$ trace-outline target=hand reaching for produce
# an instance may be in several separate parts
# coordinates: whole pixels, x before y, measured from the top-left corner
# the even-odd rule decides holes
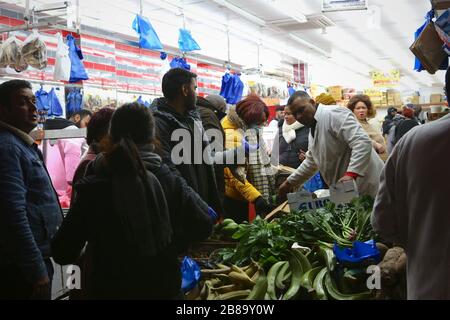
[[[287,180],[279,187],[278,193],[280,202],[286,200],[287,196],[287,193],[291,192],[293,187]]]

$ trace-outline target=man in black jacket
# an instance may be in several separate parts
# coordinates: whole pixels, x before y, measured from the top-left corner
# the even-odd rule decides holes
[[[180,68],[174,68],[165,74],[162,81],[162,89],[164,97],[155,100],[152,105],[156,123],[156,135],[158,142],[157,150],[163,161],[173,171],[185,179],[188,185],[198,193],[204,201],[210,205],[218,214],[223,214],[223,209],[217,185],[214,169],[213,161],[210,157],[208,138],[204,134],[204,129],[196,109],[197,97],[196,93],[197,83],[195,74]]]

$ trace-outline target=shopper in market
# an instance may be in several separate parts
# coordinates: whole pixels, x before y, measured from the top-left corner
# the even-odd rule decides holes
[[[278,152],[272,152],[271,160],[279,163],[279,164],[293,168],[299,167],[302,161],[305,159],[308,148],[308,138],[310,129],[301,124],[295,119],[289,106],[286,106],[284,110],[284,120],[280,121],[277,134],[274,143],[273,150],[278,150]]]
[[[72,182],[75,171],[79,164],[82,156],[85,142],[85,138],[71,138],[69,139],[59,139],[54,142],[49,140],[43,141],[46,145],[46,164],[54,186],[58,194],[60,203],[63,208],[69,208],[72,191]],[[83,109],[70,116],[69,119],[59,118],[50,118],[45,121],[44,126],[44,130],[75,130],[81,128],[86,128],[92,115],[91,111]]]
[[[195,74],[180,68],[173,68],[165,74],[162,81],[162,90],[165,98],[155,99],[152,104],[156,124],[157,152],[161,155],[163,162],[169,166],[175,173],[184,178],[189,186],[193,189],[219,214],[223,214],[223,209],[214,171],[213,160],[204,161],[205,157],[209,157],[211,153],[203,151],[209,148],[209,141],[204,136],[204,130],[201,119],[196,110],[197,97],[196,93],[197,83]],[[172,137],[175,131],[188,137],[188,141],[178,137],[178,141],[172,141]],[[183,159],[173,159],[172,156],[177,157]]]
[[[2,279],[0,286],[0,299],[50,299],[53,273],[53,266],[51,261],[50,240],[55,233],[62,220],[62,215],[57,196],[45,167],[41,153],[29,134],[38,124],[38,116],[33,91],[30,83],[22,80],[12,80],[0,84],[0,272]]]
[[[395,125],[395,134],[394,145],[407,133],[412,129],[417,126],[419,126],[419,121],[415,118],[414,113],[414,109],[408,107],[404,107],[403,110],[402,114],[404,118]]]
[[[352,97],[348,102],[347,106],[355,115],[361,125],[372,141],[373,146],[375,150],[380,156],[383,161],[387,160],[388,155],[387,153],[385,140],[382,135],[369,124],[368,119],[375,117],[376,112],[371,101],[369,96],[362,94],[357,94]]]
[[[225,207],[226,215],[237,222],[248,221],[249,203],[255,204],[256,213],[263,216],[272,210],[271,200],[273,195],[275,195],[275,183],[274,174],[271,169],[270,160],[263,140],[260,135],[261,133],[261,128],[267,120],[269,113],[268,108],[262,100],[256,95],[250,95],[230,109],[227,115],[222,121],[222,125],[225,132],[226,140],[225,148],[230,149],[239,147],[246,138],[251,145],[259,145],[259,149],[249,154],[248,163],[244,166],[240,167],[244,172],[244,181],[238,180],[228,167],[225,170],[225,182],[226,186],[225,203]]]
[[[275,112],[275,116],[269,124],[269,127],[273,127],[278,128],[280,121],[282,121],[284,119],[284,115],[285,107],[283,106],[277,106]]]
[[[279,188],[279,194],[282,199],[295,187],[303,184],[316,173],[320,172],[327,185],[332,185],[339,182],[355,180],[360,195],[368,194],[374,197],[378,189],[379,177],[383,166],[383,162],[372,147],[372,142],[359,123],[352,112],[348,109],[337,106],[315,106],[315,102],[306,92],[298,91],[290,97],[288,104],[298,122],[310,128],[309,150],[306,154],[306,158],[297,169]]]
[[[394,118],[397,114],[397,109],[393,107],[389,107],[387,111],[387,116],[386,114],[385,119],[382,125],[382,133],[384,137],[387,137],[391,128],[393,124],[393,120]]]
[[[107,153],[98,155],[89,167],[90,175],[80,181],[76,186],[77,196],[66,218],[52,242],[52,247],[55,261],[61,264],[70,264],[75,262],[86,242],[92,253],[91,273],[89,279],[89,297],[93,299],[167,299],[180,298],[181,273],[177,256],[193,241],[203,240],[211,234],[213,224],[217,219],[217,215],[182,178],[172,172],[153,151],[155,124],[151,111],[141,104],[134,102],[123,106],[116,110],[112,118],[110,131],[112,147]]]
[[[85,176],[86,170],[89,163],[96,158],[99,153],[104,152],[108,149],[110,141],[109,134],[110,121],[114,112],[114,108],[105,107],[94,113],[87,125],[86,138],[86,142],[89,147],[86,153],[82,158],[74,174],[72,184],[74,185]],[[75,192],[72,192],[72,202],[74,198]]]
[[[448,193],[448,181],[450,181],[450,171],[440,164],[450,163],[450,114],[439,120],[416,128],[399,141],[382,172],[379,191],[375,201],[374,210],[372,216],[372,224],[374,231],[384,239],[402,245],[405,249],[408,257],[407,270],[407,293],[408,299],[450,299],[450,286],[449,273],[450,257],[449,253],[450,235],[448,228],[450,224],[450,205]],[[450,93],[450,68],[446,74],[446,89]],[[416,159],[419,154],[421,159]]]

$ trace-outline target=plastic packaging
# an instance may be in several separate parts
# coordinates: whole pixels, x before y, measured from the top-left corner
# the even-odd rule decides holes
[[[46,68],[48,63],[47,54],[47,48],[44,41],[41,38],[37,30],[33,30],[33,33],[27,38],[23,44],[21,51],[23,58],[27,64],[34,68],[41,70]]]
[[[57,46],[55,66],[54,75],[54,80],[69,81],[71,72],[71,61],[69,55],[69,48],[64,42],[61,33],[58,33],[57,36],[58,42]]]
[[[2,46],[1,50],[0,65],[8,66],[14,69],[15,71],[20,72],[27,70],[28,65],[23,58],[21,48],[22,50],[22,42],[13,35],[5,41]]]

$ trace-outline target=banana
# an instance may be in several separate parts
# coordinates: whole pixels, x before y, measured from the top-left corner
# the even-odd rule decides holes
[[[276,263],[270,268],[270,269],[267,276],[268,286],[267,291],[269,295],[269,297],[273,300],[277,300],[275,283],[277,275],[283,266],[283,265],[287,263],[286,261],[280,261]]]
[[[292,254],[291,259],[290,257],[289,263],[291,267],[292,273],[290,286],[289,288],[283,296],[283,300],[287,300],[291,299],[296,295],[300,288],[300,282],[303,272],[302,266],[300,262],[294,254]]]
[[[275,284],[277,288],[282,290],[286,287],[283,280],[285,279],[286,275],[289,271],[289,267],[290,267],[289,263],[286,261],[285,261],[277,275],[276,274]]]
[[[249,295],[252,292],[249,290],[238,290],[240,291],[235,291],[219,295],[214,299],[216,300],[239,300],[246,299]]]
[[[309,270],[305,273],[302,276],[301,281],[300,279],[301,286],[305,288],[309,291],[314,288],[313,287],[314,280],[323,267],[321,266],[314,268]]]
[[[206,281],[205,280],[206,292],[206,300],[214,300],[218,295],[217,293],[212,290],[213,285],[212,287],[210,280]]]
[[[327,300],[327,297],[324,286],[324,278],[327,272],[327,267],[324,267],[317,275],[314,280],[313,285],[313,286],[317,300]]]
[[[250,294],[248,295],[247,300],[263,300],[265,295],[267,291],[268,283],[267,278],[263,269],[257,271],[261,274],[260,275],[257,281]]]
[[[230,272],[232,268],[224,266],[226,267],[225,268],[217,269],[201,269],[201,274],[205,276],[213,276],[217,274],[225,274]]]
[[[229,277],[231,278],[232,283],[237,284],[241,284],[247,287],[254,288],[252,287],[256,284],[255,283],[251,278],[249,278],[245,272],[242,273],[234,271],[232,271],[229,273]]]
[[[232,283],[230,276],[227,274],[216,274],[215,273],[214,278],[219,280],[223,285],[229,284],[233,284]]]
[[[259,266],[252,262],[251,265],[249,265],[247,269],[244,270],[245,273],[251,278],[252,278],[254,274],[258,271],[259,267]]]
[[[372,291],[368,291],[356,294],[344,294],[340,292],[339,291],[335,285],[333,281],[329,272],[327,272],[325,278],[325,287],[330,297],[335,300],[368,300],[372,295]]]
[[[212,288],[211,290],[220,294],[222,294],[235,291],[241,290],[243,288],[239,285],[233,284],[229,285],[226,285],[219,287]]]

